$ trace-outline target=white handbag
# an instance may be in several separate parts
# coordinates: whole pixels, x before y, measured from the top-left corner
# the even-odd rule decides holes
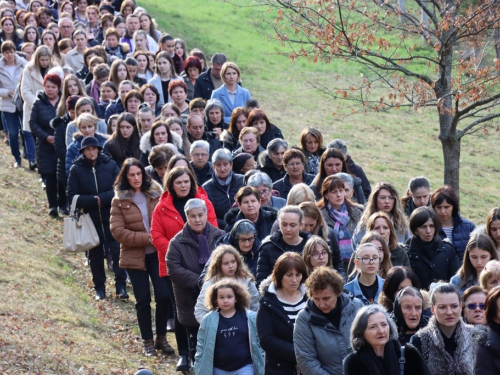
[[[100,240],[95,227],[88,213],[82,213],[76,209],[76,203],[79,195],[75,195],[73,198],[70,211],[70,217],[64,219],[63,252],[82,252],[90,250],[99,245]]]

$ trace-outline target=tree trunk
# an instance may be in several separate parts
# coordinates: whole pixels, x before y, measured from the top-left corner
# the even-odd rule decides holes
[[[451,186],[455,191],[458,196],[459,194],[459,179],[460,161],[461,143],[461,139],[455,136],[457,134],[449,134],[445,137],[440,137],[442,145],[443,154],[444,162],[444,183]]]
[[[500,28],[496,28],[494,31],[495,48],[496,54],[496,58],[499,59],[500,57]]]
[[[399,9],[402,13],[406,13],[405,4],[405,0],[398,0]],[[401,24],[405,24],[406,22],[406,18],[404,16],[400,16],[400,20]]]

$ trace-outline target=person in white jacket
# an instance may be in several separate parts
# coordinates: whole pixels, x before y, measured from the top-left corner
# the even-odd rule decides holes
[[[256,287],[254,277],[244,262],[236,249],[230,245],[221,245],[216,248],[212,254],[210,264],[208,268],[202,288],[196,303],[194,313],[196,319],[200,324],[205,315],[209,313],[209,309],[205,305],[205,297],[210,286],[223,278],[230,278],[235,279],[244,286],[249,293],[251,298],[249,309],[253,311],[257,311],[259,303],[259,293]]]

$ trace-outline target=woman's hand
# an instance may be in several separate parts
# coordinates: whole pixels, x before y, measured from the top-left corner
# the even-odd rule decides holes
[[[14,90],[12,90],[8,92],[8,96],[11,98],[13,98],[14,94]]]
[[[94,198],[96,198],[98,202],[98,207],[101,207],[101,201],[99,196],[94,196]]]
[[[219,139],[222,132],[222,128],[216,127],[218,128],[213,128],[213,134],[217,137],[215,138]]]
[[[55,137],[51,135],[49,137],[48,135],[46,139],[47,143],[48,143],[53,145],[55,142]]]

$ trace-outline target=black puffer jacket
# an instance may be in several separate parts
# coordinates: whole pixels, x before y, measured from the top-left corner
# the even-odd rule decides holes
[[[85,212],[89,214],[95,226],[101,242],[106,242],[112,240],[110,229],[110,216],[111,202],[114,196],[113,184],[119,172],[117,164],[106,154],[100,153],[94,165],[86,158],[83,155],[76,160],[70,170],[68,181],[68,196],[70,205],[74,195],[80,195],[76,203],[77,208],[82,208]],[[101,207],[98,206],[98,201],[94,196],[100,196]]]
[[[201,73],[196,80],[194,91],[193,98],[201,98],[206,101],[210,99],[214,88],[210,73],[211,73],[211,68],[205,72]]]
[[[267,147],[268,143],[272,141],[274,139],[279,138],[284,139],[283,135],[280,129],[276,126],[272,124],[271,123],[270,129],[266,130],[266,131],[260,138],[260,144],[265,150]]]
[[[202,187],[204,188],[215,209],[219,228],[223,230],[226,224],[224,217],[231,208],[235,201],[235,196],[238,191],[243,185],[243,175],[232,173],[231,181],[228,186],[222,186],[215,177],[215,172],[213,172],[211,179],[204,183]]]
[[[493,329],[489,326],[486,328],[481,327],[482,329],[477,333],[476,338],[477,343],[476,350],[475,364],[474,365],[475,375],[487,375],[500,374],[500,326],[493,322]]]
[[[366,199],[369,199],[368,198],[371,193],[371,186],[369,181],[362,167],[361,167],[354,163],[354,162],[350,156],[348,155],[346,159],[346,163],[348,167],[350,174],[354,175],[359,178],[361,179],[361,185]]]
[[[54,136],[54,130],[49,123],[56,117],[56,110],[58,105],[58,101],[55,105],[51,104],[45,92],[39,92],[32,106],[29,123],[31,130],[37,138],[36,149],[36,153],[38,168],[38,172],[43,175],[46,174],[57,174],[57,158],[54,145],[47,142],[47,137]]]
[[[423,243],[419,237],[414,236],[409,241],[408,259],[410,260],[411,268],[417,275],[421,283],[421,287],[428,290],[431,283],[440,280],[448,280],[455,275],[460,265],[458,257],[458,253],[455,247],[447,241],[439,239],[435,241],[432,257],[430,260],[424,255],[419,245]]]
[[[271,179],[273,183],[281,179],[285,176],[286,172],[284,168],[278,169],[275,167],[266,150],[259,155],[259,165],[258,169],[262,172],[267,174]]]
[[[270,236],[263,240],[259,252],[259,256],[257,270],[256,282],[258,285],[270,275],[279,256],[288,251],[294,251],[294,248],[284,242],[282,232],[278,230]],[[300,237],[307,241],[312,236],[309,233],[301,231],[300,233]]]
[[[258,221],[254,224],[257,232],[257,236],[261,241],[271,233],[272,226],[277,218],[277,210],[271,207],[267,206],[261,206],[259,213]],[[224,229],[225,232],[230,232],[234,225],[238,220],[246,219],[241,212],[239,208],[233,208],[227,212],[224,218],[226,225]]]
[[[57,177],[58,181],[62,183],[66,186],[67,182],[67,177],[65,167],[65,162],[67,149],[66,144],[66,132],[67,126],[72,120],[68,112],[63,116],[54,118],[51,122],[51,126],[54,130],[55,144],[54,143],[57,160]]]
[[[281,198],[287,199],[287,197],[290,191],[293,186],[290,182],[288,173],[286,173],[284,177],[273,184],[273,190],[275,190],[279,192]],[[314,179],[315,176],[304,172],[302,174],[303,181],[306,185],[310,185]]]

